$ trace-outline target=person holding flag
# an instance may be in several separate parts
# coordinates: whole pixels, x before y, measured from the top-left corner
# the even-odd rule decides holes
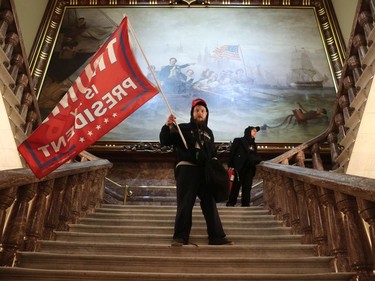
[[[177,196],[177,210],[176,214],[172,246],[180,246],[189,244],[189,238],[192,225],[192,212],[197,196],[200,198],[200,206],[206,222],[209,242],[210,245],[229,245],[234,243],[227,239],[221,221],[214,198],[208,189],[205,180],[205,160],[216,156],[216,150],[214,144],[214,136],[210,128],[207,126],[209,114],[207,104],[203,99],[193,99],[190,113],[191,117],[190,122],[177,125],[175,116],[171,114],[162,128],[159,136],[161,145],[165,146],[169,146],[173,145],[177,155],[175,173]]]

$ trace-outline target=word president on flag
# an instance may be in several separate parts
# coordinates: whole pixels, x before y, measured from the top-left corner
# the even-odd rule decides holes
[[[128,21],[126,16],[114,33],[98,51],[76,80],[68,91],[40,126],[17,148],[26,161],[30,168],[38,178],[44,177],[98,140],[158,93],[158,89],[151,84],[143,74],[137,63],[130,47],[128,31]]]

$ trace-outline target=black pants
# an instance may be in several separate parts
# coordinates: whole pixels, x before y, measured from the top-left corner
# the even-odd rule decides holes
[[[204,168],[195,166],[182,165],[177,167],[175,172],[176,180],[177,202],[177,209],[175,221],[175,225],[173,238],[183,239],[188,244],[192,223],[192,212],[197,196],[200,200],[200,206],[206,222],[208,237],[209,240],[216,238],[221,238],[226,236],[223,229],[220,217],[219,216],[215,200],[206,187],[204,173]]]
[[[243,169],[243,170],[239,172],[239,175],[235,177],[227,205],[234,206],[237,202],[237,200],[239,193],[241,186],[242,188],[241,205],[245,207],[250,205],[251,193],[253,178],[255,174],[255,172],[251,169]]]

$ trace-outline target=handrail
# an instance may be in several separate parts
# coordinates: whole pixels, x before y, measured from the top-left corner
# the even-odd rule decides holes
[[[258,186],[263,184],[263,181],[260,181],[252,185],[252,189],[253,188],[259,187]]]
[[[279,164],[268,162],[264,162],[260,165],[263,172],[272,172],[277,170],[277,176],[281,175],[290,179],[303,182],[307,184],[317,185],[324,188],[338,193],[342,193],[362,199],[375,202],[375,179],[368,178],[352,175],[334,173],[327,171],[320,171],[313,169],[309,169],[296,166]]]
[[[122,185],[111,179],[107,177],[105,177],[105,181],[106,180],[110,182],[118,187],[122,187],[120,188],[124,189],[124,194],[123,205],[126,205],[127,197],[132,195],[132,193],[129,189],[129,185]]]
[[[112,165],[108,160],[101,159],[97,160],[93,160],[93,162],[80,162],[68,163],[63,165],[51,173],[47,176],[41,179],[37,178],[29,168],[22,168],[5,170],[1,171],[0,184],[0,190],[9,188],[11,186],[19,186],[36,183],[44,182],[49,180],[53,180],[58,178],[71,176],[77,174],[77,172],[82,173],[94,171],[100,169],[106,168],[110,168]]]
[[[123,205],[126,205],[127,199],[127,198],[132,196],[134,191],[130,190],[131,188],[140,189],[144,188],[148,189],[152,188],[156,188],[161,189],[159,188],[164,188],[168,189],[176,186],[158,185],[154,185],[156,186],[150,185],[134,185],[130,186],[126,184],[124,185],[121,184],[113,180],[108,177],[105,177],[105,181],[106,180],[118,187],[119,187],[124,190]],[[109,187],[106,187],[107,194],[108,193],[113,195],[113,197],[120,197],[118,194],[112,191],[111,191]],[[257,185],[261,184],[259,183],[255,184]]]

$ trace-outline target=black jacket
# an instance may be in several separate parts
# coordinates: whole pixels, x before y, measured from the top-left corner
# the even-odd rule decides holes
[[[234,168],[238,171],[240,171],[244,168],[255,169],[255,166],[261,162],[260,157],[257,151],[257,146],[253,138],[250,142],[244,137],[239,138],[234,139],[230,149],[230,153],[229,157],[228,166]]]
[[[176,127],[172,129],[165,125],[162,128],[159,136],[161,145],[166,146],[173,146],[176,152],[176,162],[185,161],[203,166],[207,158],[211,158],[216,156],[214,141],[214,137],[212,131],[206,126],[200,131],[202,136],[198,136],[198,132],[197,127],[195,123],[187,123],[179,124],[180,129],[186,141],[188,149],[186,149],[181,138],[179,133]],[[197,143],[199,138],[204,141],[202,146],[203,152]]]

